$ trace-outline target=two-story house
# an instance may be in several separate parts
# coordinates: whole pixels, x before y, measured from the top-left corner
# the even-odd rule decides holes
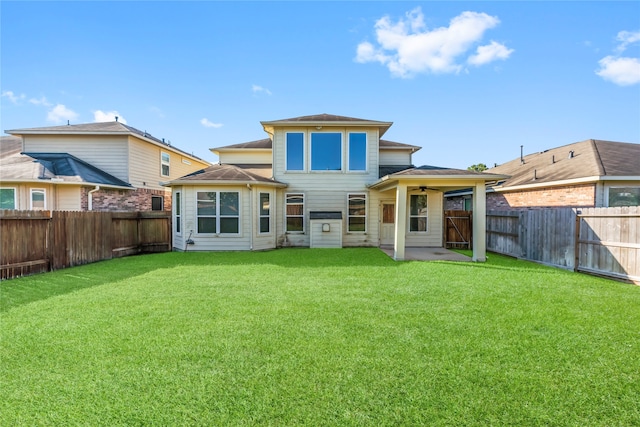
[[[405,247],[443,247],[443,191],[473,186],[481,197],[474,198],[477,213],[474,217],[474,260],[485,260],[484,219],[485,182],[505,177],[454,169],[429,166],[412,167],[412,156],[420,147],[381,139],[393,123],[324,114],[280,120],[260,122],[268,138],[211,149],[219,158],[219,163],[167,183],[173,191],[174,248],[178,250],[259,250],[290,246],[302,247],[393,246],[395,259],[404,259]]]
[[[4,136],[0,141],[0,208],[5,209],[36,210],[40,209],[55,210],[147,211],[148,210],[171,210],[171,193],[162,183],[208,166],[210,163],[175,147],[166,142],[116,120],[111,122],[6,130],[12,136]]]

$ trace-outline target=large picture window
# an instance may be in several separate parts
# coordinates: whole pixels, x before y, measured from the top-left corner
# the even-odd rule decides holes
[[[286,171],[304,171],[304,133],[286,133]]]
[[[300,233],[304,232],[304,194],[298,193],[286,194],[286,232]]]
[[[351,171],[365,171],[367,168],[367,150],[366,133],[349,133],[348,149],[349,157],[349,164],[348,169]]]
[[[427,195],[419,194],[414,194],[410,196],[410,214],[409,219],[411,232],[427,232]]]
[[[342,133],[330,133],[311,133],[311,170],[316,171],[338,171],[342,170]]]
[[[270,233],[270,193],[260,193],[259,196],[260,200],[259,211],[259,233]]]
[[[0,209],[12,209],[10,210],[16,209],[16,190],[13,188],[0,188]]]
[[[207,234],[239,234],[239,192],[197,192],[197,211],[198,233]]]
[[[31,192],[31,201],[30,210],[43,210],[46,208],[46,204],[45,189],[31,189],[30,194]]]
[[[348,232],[366,232],[366,194],[350,194],[348,197]]]

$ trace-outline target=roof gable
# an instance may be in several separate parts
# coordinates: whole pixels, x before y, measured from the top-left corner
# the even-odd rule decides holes
[[[323,113],[323,114],[310,115],[271,121],[261,121],[263,128],[272,135],[274,127],[311,126],[339,126],[362,127],[377,127],[381,136],[388,130],[393,123],[342,116]]]

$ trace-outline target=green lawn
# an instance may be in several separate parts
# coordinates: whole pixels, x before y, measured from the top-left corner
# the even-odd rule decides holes
[[[329,425],[504,425],[621,426],[640,425],[640,287],[551,268],[490,254],[488,263],[394,262],[377,249],[287,249],[258,253],[170,253],[118,259],[0,283],[1,299],[0,426],[66,425],[208,425]]]

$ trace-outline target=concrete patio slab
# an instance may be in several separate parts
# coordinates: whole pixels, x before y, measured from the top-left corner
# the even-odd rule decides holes
[[[472,262],[472,258],[444,248],[430,247],[405,247],[405,260],[424,261],[433,261],[437,260],[446,261],[465,261]],[[393,246],[381,246],[380,249],[393,259],[394,253]]]

